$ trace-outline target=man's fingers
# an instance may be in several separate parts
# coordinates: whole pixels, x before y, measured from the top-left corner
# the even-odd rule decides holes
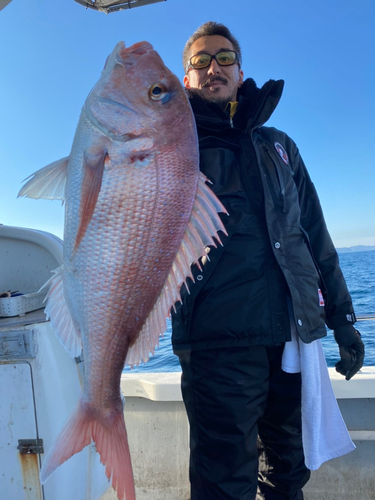
[[[354,361],[351,367],[346,374],[346,380],[349,380],[362,368],[364,360],[364,354],[363,349],[358,350],[354,349],[352,349],[352,357]]]
[[[349,347],[340,347],[340,353],[341,361],[337,362],[335,366],[337,372],[344,376],[345,376],[346,380],[349,380],[362,368],[364,359],[364,353],[363,344],[360,344],[356,350],[357,345]]]
[[[350,370],[349,369],[345,375],[345,379],[347,380],[350,380],[360,369],[362,366],[362,364],[357,360],[358,361],[354,362]]]
[[[348,370],[345,369],[340,366],[336,366],[336,371],[341,374],[341,375],[346,376],[346,375],[348,371]]]

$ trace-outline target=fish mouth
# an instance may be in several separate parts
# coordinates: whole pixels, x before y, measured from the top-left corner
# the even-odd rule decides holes
[[[120,108],[125,111],[129,113],[134,113],[138,112],[134,109],[130,107],[125,104],[107,97],[103,96],[99,94],[97,97],[97,102],[101,103],[106,104]]]
[[[133,72],[140,58],[154,51],[153,47],[150,43],[145,41],[136,43],[126,49],[124,42],[120,40],[114,49],[107,59],[100,79],[94,87],[86,100],[84,107],[87,116],[93,125],[113,140],[127,142],[138,137],[133,134],[123,133],[122,127],[116,128],[112,128],[109,124],[108,115],[112,113],[114,117],[119,116],[123,117],[127,115],[134,116],[138,111],[131,103],[112,92],[114,86],[121,87],[121,73],[114,76],[114,80],[111,82],[111,74],[115,68],[121,66],[129,75]],[[106,85],[109,84],[109,97],[107,94]]]
[[[103,74],[109,73],[117,63],[125,67],[130,67],[134,65],[141,57],[149,52],[154,50],[152,45],[148,42],[144,41],[136,43],[131,46],[127,48],[124,42],[120,40],[117,44],[110,55],[108,56],[103,69]]]
[[[142,56],[154,50],[152,45],[146,41],[138,42],[127,48],[126,48],[124,43],[120,42],[117,47],[118,48],[117,53],[117,61],[125,66],[131,66],[135,64]]]
[[[119,133],[111,129],[104,123],[100,119],[96,117],[92,111],[91,106],[85,106],[85,111],[91,123],[104,133],[106,135],[117,142],[126,142],[142,137],[131,133]],[[112,107],[117,107],[121,109],[127,113],[136,113],[136,110],[129,107],[117,101],[101,96],[96,96],[96,101],[100,103],[106,104]]]

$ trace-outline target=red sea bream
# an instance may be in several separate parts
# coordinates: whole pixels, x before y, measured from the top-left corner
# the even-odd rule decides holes
[[[85,375],[82,394],[77,407],[43,461],[41,479],[44,483],[56,468],[93,441],[119,499],[135,500],[135,491],[120,392],[120,379],[125,361],[131,365],[148,360],[166,326],[165,322],[172,306],[179,298],[180,286],[190,274],[190,264],[205,254],[205,246],[213,244],[218,230],[225,231],[217,212],[226,211],[207,186],[198,166],[198,147],[194,119],[185,93],[177,78],[164,65],[160,57],[148,42],[140,42],[126,49],[121,41],[108,58],[100,79],[90,93],[83,107],[70,155],[35,172],[21,190],[20,196],[65,200],[64,262],[49,281],[46,312],[59,338],[72,357],[83,353]]]

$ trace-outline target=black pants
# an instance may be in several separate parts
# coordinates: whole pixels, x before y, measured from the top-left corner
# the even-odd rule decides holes
[[[182,393],[190,424],[190,466],[191,500],[303,500],[302,488],[310,478],[310,472],[304,465],[301,430],[301,374],[287,374],[281,370],[282,347],[257,347],[221,349],[178,353],[182,369]]]

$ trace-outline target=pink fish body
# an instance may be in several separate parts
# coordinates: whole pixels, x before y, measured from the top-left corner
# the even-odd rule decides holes
[[[213,244],[218,230],[225,230],[216,212],[225,210],[206,185],[198,167],[198,150],[194,119],[183,89],[177,78],[166,67],[148,42],[140,42],[127,49],[121,41],[108,58],[100,79],[90,93],[83,107],[70,155],[36,172],[20,191],[20,195],[36,198],[65,199],[64,263],[50,280],[46,311],[59,338],[72,356],[83,354],[85,375],[81,398],[75,411],[63,429],[43,462],[41,479],[44,483],[56,468],[93,441],[120,500],[135,500],[135,491],[120,392],[120,379],[125,361],[131,365],[148,360],[165,328],[165,322],[172,306],[179,298],[179,288],[190,273],[190,264],[205,254],[205,245]]]

